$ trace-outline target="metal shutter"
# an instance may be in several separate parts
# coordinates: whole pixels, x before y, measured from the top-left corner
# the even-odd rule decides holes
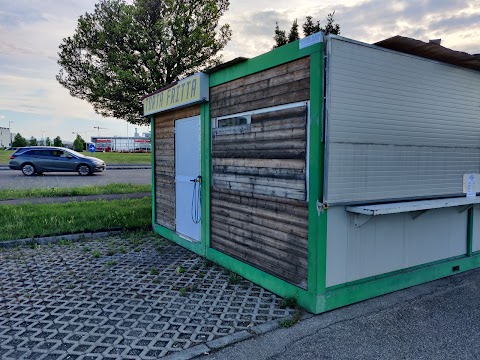
[[[395,200],[462,195],[462,174],[467,173],[478,173],[480,168],[480,73],[364,44],[333,37],[327,43],[327,77],[325,177],[324,201],[330,204],[359,203],[371,203]]]

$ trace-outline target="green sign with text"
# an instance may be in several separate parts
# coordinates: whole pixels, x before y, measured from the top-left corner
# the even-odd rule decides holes
[[[209,97],[209,90],[208,75],[203,73],[198,73],[196,74],[184,79],[162,91],[148,96],[143,99],[144,116],[169,110],[201,102],[208,101]]]

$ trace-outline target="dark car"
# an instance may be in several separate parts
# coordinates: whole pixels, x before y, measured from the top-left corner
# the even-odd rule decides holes
[[[20,148],[10,156],[9,168],[15,170],[21,170],[24,175],[29,176],[36,174],[41,174],[44,172],[77,172],[83,176],[89,175],[95,172],[100,172],[106,169],[104,161],[94,157],[85,156],[73,150],[61,147],[37,146],[26,147]]]

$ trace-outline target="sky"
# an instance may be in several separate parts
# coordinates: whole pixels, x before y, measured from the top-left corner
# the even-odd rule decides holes
[[[85,101],[73,97],[54,79],[60,70],[57,62],[58,47],[63,38],[73,35],[80,15],[93,11],[96,0],[0,0],[0,127],[11,128],[12,133],[20,133],[28,139],[32,136],[38,139],[60,137],[65,141],[73,141],[77,133],[86,140],[93,136],[133,136],[136,127],[140,134],[150,129],[129,124],[123,120],[103,117],[95,113],[91,105]],[[220,22],[230,24],[233,34],[232,39],[223,52],[223,59],[227,61],[239,56],[252,57],[267,52],[272,48],[275,25],[277,20],[281,29],[288,30],[295,19],[302,25],[307,14],[324,24],[328,13],[335,11],[335,20],[341,27],[341,36],[368,43],[372,43],[397,35],[410,37],[425,41],[442,38],[442,45],[449,48],[474,54],[480,53],[480,0],[356,0],[315,2],[311,0],[230,0],[230,8]]]

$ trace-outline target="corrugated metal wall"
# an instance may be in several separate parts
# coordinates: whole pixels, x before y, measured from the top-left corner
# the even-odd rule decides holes
[[[326,142],[326,175],[324,201],[330,204],[349,203],[371,203],[389,200],[458,195],[462,193],[462,177],[463,173],[480,172],[480,73],[353,42],[333,37],[328,43],[329,58],[328,65]]]

